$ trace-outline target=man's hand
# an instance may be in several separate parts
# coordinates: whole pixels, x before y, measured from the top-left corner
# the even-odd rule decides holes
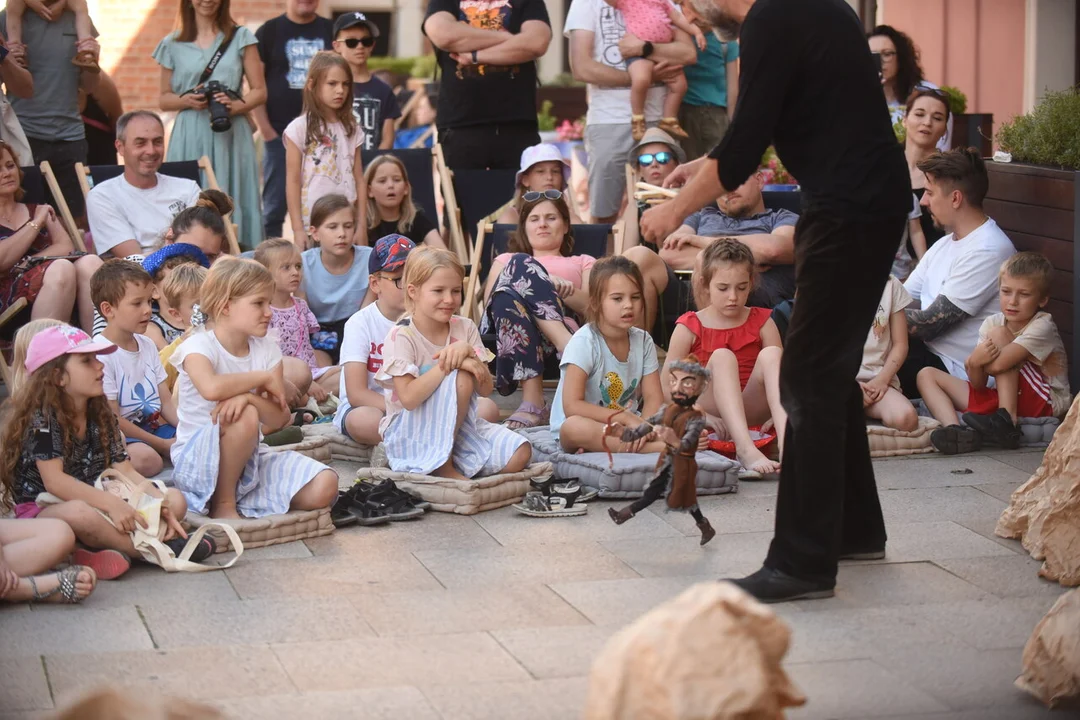
[[[469,66],[474,65],[471,53],[451,53],[450,56],[459,66]]]
[[[78,41],[76,46],[77,52],[82,52],[89,51],[97,61],[100,56],[101,47],[97,40],[93,38],[85,38],[85,39]]]
[[[673,233],[680,226],[685,218],[680,216],[673,203],[668,202],[648,209],[641,217],[640,223],[641,233],[646,239],[655,244],[659,244]]]
[[[644,42],[633,34],[627,31],[619,41],[618,46],[619,51],[623,58],[641,57],[644,50]]]
[[[686,163],[677,166],[665,180],[663,184],[664,188],[681,188],[697,173],[701,166],[706,160],[708,156]]]
[[[684,66],[680,64],[670,63],[666,61],[660,61],[654,64],[653,73],[653,78],[655,82],[662,83],[672,79],[684,71]]]
[[[25,69],[28,65],[26,50],[26,46],[22,43],[7,43],[6,47],[8,48],[10,59]]]

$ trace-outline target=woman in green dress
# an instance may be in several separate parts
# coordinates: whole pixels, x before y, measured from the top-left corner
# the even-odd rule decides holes
[[[266,101],[265,82],[255,36],[245,27],[237,27],[229,12],[229,0],[181,0],[179,19],[180,29],[165,37],[154,50],[153,57],[161,66],[161,110],[177,112],[169,140],[166,161],[196,160],[204,155],[209,156],[220,187],[233,198],[235,207],[231,220],[238,225],[238,239],[243,249],[252,249],[263,239],[258,170],[251,126],[245,114]],[[204,94],[187,92],[200,85],[200,77],[228,32],[235,34],[209,79],[218,81],[239,96],[242,91],[242,81],[246,78],[248,90],[239,100],[221,92],[215,98],[228,108],[232,127],[224,132],[213,132]]]

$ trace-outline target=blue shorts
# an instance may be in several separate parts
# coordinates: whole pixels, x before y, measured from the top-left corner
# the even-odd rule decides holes
[[[168,423],[152,428],[151,423],[136,423],[141,429],[159,438],[166,439],[173,439],[176,434],[176,428]],[[144,441],[129,437],[125,437],[126,444],[140,443]]]

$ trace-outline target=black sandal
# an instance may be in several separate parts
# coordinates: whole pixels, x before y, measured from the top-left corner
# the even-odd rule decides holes
[[[368,501],[374,503],[387,514],[391,521],[398,521],[416,518],[424,515],[424,510],[415,506],[411,496],[399,490],[391,480],[387,479],[378,485],[366,484],[369,489],[367,497]]]
[[[364,526],[372,526],[386,524],[392,519],[387,512],[376,503],[371,501],[369,496],[359,482],[342,494],[347,502],[348,511],[355,517],[358,524]]]

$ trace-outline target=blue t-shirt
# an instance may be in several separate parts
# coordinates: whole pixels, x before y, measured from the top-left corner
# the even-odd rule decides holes
[[[302,253],[305,292],[308,305],[320,323],[331,323],[348,319],[359,310],[368,288],[369,282],[368,260],[372,251],[371,247],[354,246],[354,261],[348,272],[342,275],[330,274],[321,261],[321,251],[318,247],[307,250]]]
[[[297,24],[282,15],[265,22],[255,33],[258,44],[258,51],[265,68],[267,96],[266,108],[271,125],[280,136],[287,125],[302,113],[303,105],[302,95],[310,61],[318,51],[332,50],[332,20],[318,16],[311,23]]]
[[[706,49],[698,52],[697,64],[685,66],[684,72],[688,83],[688,90],[683,100],[684,105],[703,106],[727,107],[727,64],[736,60],[739,55],[739,42],[722,42],[712,32],[706,32],[705,36],[707,41]]]
[[[626,361],[622,362],[614,356],[603,337],[591,323],[580,328],[566,345],[560,362],[561,377],[551,410],[550,419],[551,432],[558,440],[561,424],[566,420],[562,396],[567,365],[574,364],[587,374],[584,401],[613,411],[621,409],[640,414],[643,402],[642,385],[644,377],[659,370],[656,350],[652,337],[640,328],[630,328],[630,350]]]
[[[372,77],[368,82],[354,82],[353,103],[353,112],[357,122],[363,133],[363,142],[362,149],[367,150],[377,149],[381,142],[381,134],[385,120],[398,118],[402,115],[397,99],[390,86],[378,78]]]
[[[768,209],[762,213],[740,218],[734,218],[724,213],[714,203],[691,215],[682,224],[690,228],[695,235],[703,237],[723,237],[773,233],[777,227],[796,226],[799,216],[785,209],[774,210]]]

